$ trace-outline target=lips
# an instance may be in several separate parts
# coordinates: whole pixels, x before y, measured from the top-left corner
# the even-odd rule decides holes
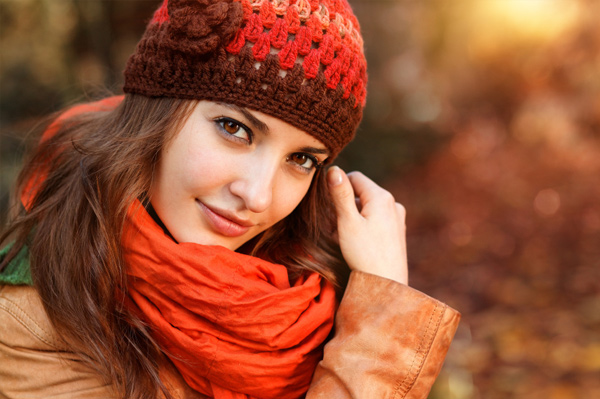
[[[206,219],[215,232],[228,237],[237,237],[242,235],[249,231],[255,224],[249,221],[241,219],[227,211],[210,206],[210,207],[198,200],[196,201],[206,217]]]

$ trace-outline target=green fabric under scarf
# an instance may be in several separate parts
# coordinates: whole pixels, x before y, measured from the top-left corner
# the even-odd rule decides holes
[[[0,273],[0,284],[15,285],[33,285],[30,269],[28,249],[25,245],[17,255]],[[13,244],[11,244],[0,250],[0,262],[2,261],[9,251]]]

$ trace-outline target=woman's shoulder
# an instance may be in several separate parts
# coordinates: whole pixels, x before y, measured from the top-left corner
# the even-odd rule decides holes
[[[60,343],[45,312],[41,299],[33,287],[22,285],[2,285],[0,289],[0,330],[0,343],[18,347],[41,350],[66,350],[65,345]]]
[[[110,390],[92,371],[85,368],[80,361],[70,352],[68,347],[55,332],[43,306],[41,298],[33,287],[22,285],[0,285],[0,375],[2,382],[0,386],[0,397],[12,398],[38,397],[74,398],[111,397]]]
[[[68,345],[62,341],[55,331],[44,309],[42,301],[34,287],[23,285],[0,285],[0,382],[0,398],[32,398],[51,397],[60,399],[109,398],[116,397],[109,385],[104,383],[95,372],[85,367],[77,356],[70,351]],[[183,399],[202,399],[206,397],[190,389],[174,366],[165,357],[161,365],[161,377],[174,398]]]

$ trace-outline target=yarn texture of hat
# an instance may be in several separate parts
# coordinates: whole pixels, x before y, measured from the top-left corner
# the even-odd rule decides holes
[[[332,160],[353,137],[362,117],[362,111],[365,104],[367,77],[363,43],[358,22],[346,0],[165,0],[154,15],[136,49],[126,65],[124,91],[148,96],[206,100],[233,104],[265,113],[283,120],[315,137],[328,147]]]

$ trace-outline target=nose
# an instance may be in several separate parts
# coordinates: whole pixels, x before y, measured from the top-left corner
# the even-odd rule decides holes
[[[239,177],[231,183],[230,188],[231,193],[243,200],[247,209],[255,213],[261,213],[267,210],[272,203],[274,185],[278,168],[278,163],[274,161],[270,161],[263,158],[257,162],[250,162],[241,168]]]

